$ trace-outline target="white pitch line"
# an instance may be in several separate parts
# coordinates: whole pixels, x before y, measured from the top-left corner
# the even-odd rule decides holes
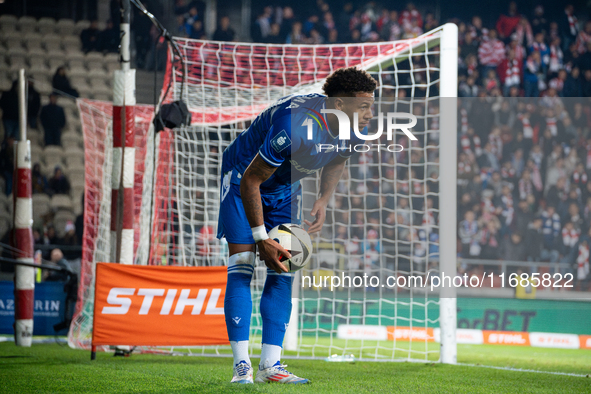
[[[540,370],[521,369],[519,368],[505,367],[493,366],[481,365],[461,363],[457,363],[456,365],[461,366],[476,367],[493,369],[520,372],[526,372],[546,374],[557,375],[567,376],[580,377],[590,377],[590,374],[579,374],[563,372],[544,371]]]

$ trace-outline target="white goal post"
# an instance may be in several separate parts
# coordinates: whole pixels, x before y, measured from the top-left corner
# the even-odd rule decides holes
[[[163,103],[184,99],[193,115],[192,125],[155,134],[149,123],[150,107],[136,107],[136,156],[134,192],[136,206],[134,264],[208,266],[227,264],[227,243],[216,239],[219,199],[221,152],[263,109],[285,95],[320,92],[325,78],[337,68],[355,66],[367,70],[378,82],[376,112],[411,111],[420,121],[413,133],[420,136],[421,144],[406,144],[404,152],[355,156],[350,160],[329,207],[323,232],[314,239],[315,253],[311,263],[300,274],[314,277],[322,274],[349,275],[375,274],[381,278],[390,275],[431,277],[442,272],[447,276],[456,274],[457,25],[447,24],[421,36],[394,42],[324,45],[276,45],[177,39],[185,63],[169,60],[161,99]],[[322,357],[351,354],[362,360],[410,360],[456,362],[456,303],[453,288],[433,294],[409,287],[326,290],[315,286],[304,286],[298,277],[294,285],[292,318],[285,340],[286,357]],[[109,257],[110,193],[106,192],[110,182],[112,149],[109,134],[112,112],[109,104],[80,100],[79,105],[85,137],[86,167],[85,234],[79,300],[69,338],[71,346],[88,348],[92,321],[94,264]],[[258,265],[252,282],[253,310],[251,336],[253,353],[260,346],[261,322],[258,305],[267,270]],[[319,181],[314,176],[302,181],[304,210],[309,209]],[[374,338],[348,337],[342,333],[350,327],[362,327],[382,333]],[[203,348],[189,352],[227,354],[228,347]],[[404,134],[394,136],[402,142]]]

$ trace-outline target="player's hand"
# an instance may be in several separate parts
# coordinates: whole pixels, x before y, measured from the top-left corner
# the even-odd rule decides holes
[[[288,272],[288,268],[283,264],[280,261],[281,256],[285,256],[287,259],[291,258],[291,254],[286,250],[277,242],[269,237],[268,239],[261,241],[257,243],[260,259],[264,261],[266,266],[271,269],[278,273]]]
[[[308,230],[307,230],[309,234],[317,233],[321,230],[325,220],[326,216],[326,210],[327,204],[324,200],[318,199],[314,204],[310,213],[311,216],[315,217],[314,223],[304,219],[304,223],[309,226]]]

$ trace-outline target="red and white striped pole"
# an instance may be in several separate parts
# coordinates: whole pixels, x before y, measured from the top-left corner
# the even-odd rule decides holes
[[[18,261],[34,264],[33,256],[34,246],[32,231],[32,189],[30,143],[26,138],[27,113],[26,104],[26,90],[25,69],[20,69],[19,74],[19,118],[20,140],[16,145],[16,162],[13,194],[14,198],[13,237],[13,245],[16,249],[15,257]],[[33,328],[35,275],[35,268],[26,266],[17,265],[15,271],[15,324],[14,328],[15,334],[15,342],[17,346],[30,347],[32,342]]]
[[[135,133],[135,112],[134,107],[136,103],[135,90],[135,70],[130,69],[130,7],[129,0],[122,1],[123,10],[121,24],[121,59],[122,69],[114,71],[113,126],[113,151],[111,219],[111,261],[126,264],[133,264],[134,254],[134,232],[133,228],[135,207],[133,194],[135,157],[134,139]]]

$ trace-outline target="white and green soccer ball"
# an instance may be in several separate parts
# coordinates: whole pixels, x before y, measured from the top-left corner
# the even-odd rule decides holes
[[[292,255],[291,260],[281,256],[281,263],[285,265],[289,272],[296,272],[308,264],[311,258],[313,248],[311,239],[308,233],[300,226],[296,224],[284,224],[274,227],[268,234],[269,237],[277,242]]]

